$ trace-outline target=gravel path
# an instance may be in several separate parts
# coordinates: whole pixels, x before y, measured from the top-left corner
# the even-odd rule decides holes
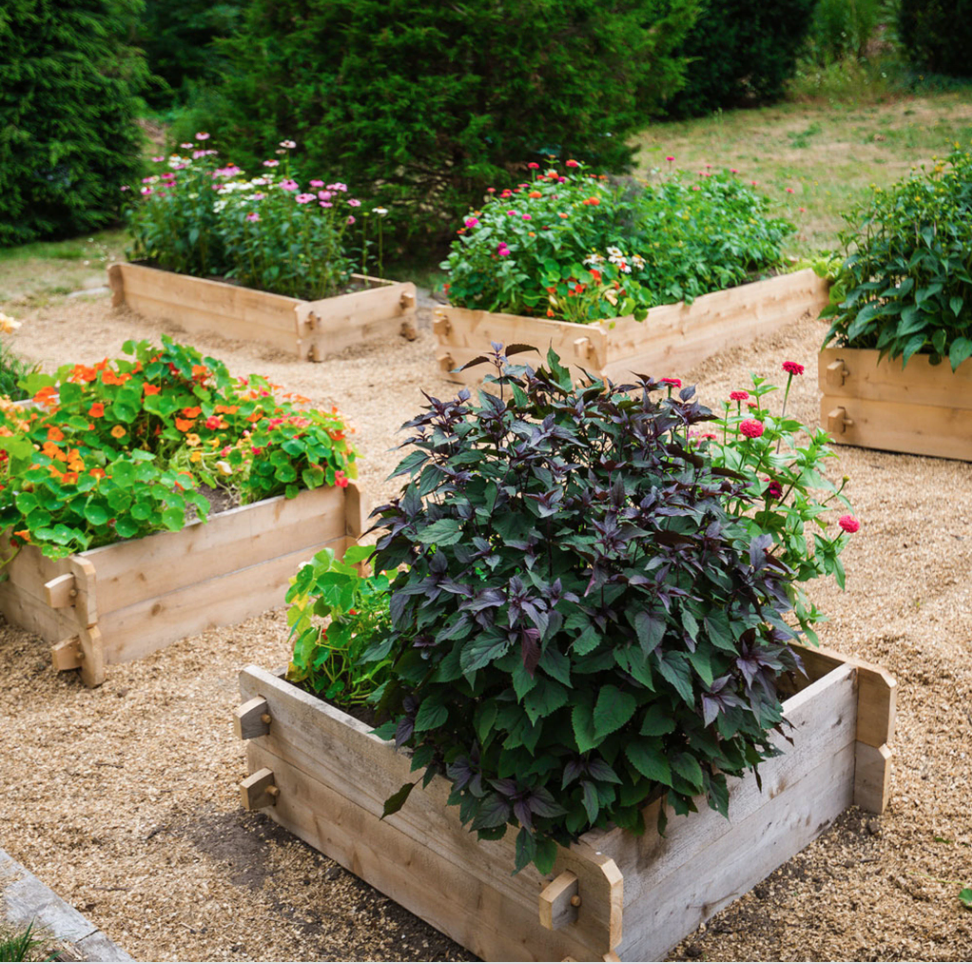
[[[0,758],[3,762],[0,845],[140,960],[469,960],[463,950],[259,815],[241,812],[236,784],[245,773],[242,744],[233,738],[229,717],[237,702],[236,672],[250,662],[274,668],[288,659],[283,610],[174,644],[146,660],[110,668],[107,685],[89,692],[71,674],[55,675],[41,640],[0,623]],[[882,664],[898,677],[900,692],[892,805],[880,820],[851,810],[822,838],[681,945],[673,956],[716,960],[967,960],[972,958],[972,913],[963,909],[956,893],[972,881],[972,641],[972,468],[962,463],[840,448],[830,474],[851,476],[849,492],[863,526],[846,552],[848,590],[820,586],[817,603],[833,617],[820,634],[823,644]],[[337,404],[358,430],[362,482],[374,504],[398,489],[384,481],[395,462],[396,428],[422,404],[421,387],[438,396],[455,390],[435,373],[432,336],[424,329],[417,340],[361,351],[318,365],[294,362],[260,348],[210,337],[193,340],[240,375],[259,372],[323,405]],[[46,367],[118,354],[125,339],[158,337],[158,327],[128,314],[112,313],[106,298],[75,298],[26,315],[13,348]],[[796,381],[791,401],[802,420],[815,424],[818,404],[815,355],[825,328],[806,320],[745,350],[723,353],[690,372],[658,372],[698,384],[703,400],[716,403],[732,388],[747,388],[750,369],[776,377],[786,358],[806,364],[808,375]]]

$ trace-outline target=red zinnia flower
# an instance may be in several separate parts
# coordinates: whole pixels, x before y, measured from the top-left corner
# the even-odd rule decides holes
[[[527,165],[529,169],[534,170],[539,169],[540,165],[535,162],[531,162]]]
[[[740,430],[745,437],[754,439],[762,436],[764,429],[763,423],[756,419],[747,419],[742,422],[740,426]]]
[[[854,517],[850,515],[844,515],[839,518],[838,522],[840,527],[844,532],[851,533],[856,533],[860,527],[859,521]]]
[[[804,374],[804,366],[792,361],[785,361],[782,366],[783,371],[784,371],[791,375],[800,375]]]
[[[681,388],[682,384],[681,379],[677,378],[662,378],[661,382],[672,386],[677,388]]]
[[[730,394],[730,399],[737,401],[745,401],[749,399],[749,393],[746,391],[732,391]]]

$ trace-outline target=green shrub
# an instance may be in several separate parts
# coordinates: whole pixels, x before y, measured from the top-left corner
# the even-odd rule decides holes
[[[823,460],[832,456],[822,430],[796,447],[800,422],[770,412],[763,399],[774,388],[759,378],[743,396],[754,405],[716,418],[674,380],[635,379],[635,385],[575,387],[552,351],[546,369],[507,368],[500,397],[482,392],[477,406],[464,388],[453,401],[432,400],[428,410],[407,424],[414,447],[394,474],[410,477],[399,498],[380,508],[376,570],[398,570],[387,594],[388,619],[379,632],[364,624],[371,644],[360,663],[390,665],[389,678],[374,691],[382,736],[413,749],[412,769],[448,777],[463,822],[491,840],[518,826],[516,864],[549,871],[557,849],[588,829],[612,822],[640,833],[645,802],[662,795],[677,814],[695,810],[698,795],[725,815],[732,799],[727,776],[738,776],[779,751],[769,732],[783,726],[777,680],[800,665],[790,643],[820,617],[799,586],[824,572],[842,577],[838,556],[857,520],[845,515],[835,536],[824,535],[824,505],[842,494],[820,476]],[[413,785],[407,784],[385,804],[390,812],[403,804]],[[342,632],[354,634],[343,597]],[[810,488],[830,490],[822,503]],[[497,368],[505,361],[495,345]]]
[[[901,0],[898,23],[899,37],[910,59],[915,65],[928,71],[958,77],[972,77],[972,60],[969,55],[972,44],[972,0]]]
[[[135,122],[139,105],[135,94],[147,76],[139,53],[124,42],[141,7],[141,0],[7,0],[0,8],[0,201],[0,245],[20,244],[43,237],[65,237],[103,226],[118,217],[121,198],[119,187],[138,172],[141,136]]]
[[[870,200],[847,216],[852,227],[840,236],[848,254],[831,293],[831,303],[823,314],[832,320],[825,342],[853,348],[876,349],[893,359],[901,357],[904,365],[915,353],[929,354],[933,365],[947,357],[954,369],[972,355],[972,269],[968,258],[972,247],[972,153],[956,150],[945,160],[936,161],[932,170],[916,172],[888,189],[875,189]]]
[[[217,38],[229,37],[242,19],[245,0],[225,0],[213,3],[209,0],[145,0],[145,11],[139,22],[135,43],[145,51],[149,71],[165,84],[153,91],[148,99],[153,106],[161,108],[188,101],[197,84],[213,82],[218,75],[221,63],[213,42]]]
[[[315,179],[301,184],[291,176],[288,146],[277,148],[276,155],[263,161],[260,174],[248,179],[240,168],[220,160],[206,132],[197,132],[197,141],[182,144],[183,153],[151,158],[157,171],[143,179],[140,186],[127,187],[134,201],[127,213],[129,230],[133,238],[132,255],[165,269],[202,277],[219,276],[231,278],[243,285],[294,297],[313,299],[334,295],[345,289],[352,271],[349,237],[362,238],[361,226],[375,220],[380,250],[383,217],[362,207],[360,201],[350,195],[346,184]]]
[[[867,45],[873,36],[882,15],[887,0],[819,0],[814,11],[808,39],[809,56],[816,63],[824,67],[849,56],[859,59],[864,57]]]
[[[228,58],[225,109],[206,122],[240,165],[250,166],[281,139],[297,140],[301,171],[339,168],[365,194],[388,204],[401,230],[444,236],[446,224],[491,183],[504,179],[525,158],[584,156],[601,169],[617,171],[627,168],[633,152],[626,139],[681,82],[682,60],[674,52],[694,18],[698,0],[522,0],[514,8],[482,0],[457,5],[430,0],[338,0],[310,5],[303,0],[253,0],[240,31],[222,46]]]
[[[491,188],[484,206],[468,215],[444,267],[450,271],[449,296],[453,305],[518,314],[534,314],[583,323],[633,314],[642,320],[651,306],[692,300],[705,293],[736,285],[781,262],[781,242],[794,228],[785,220],[766,217],[768,201],[729,173],[703,174],[691,184],[674,175],[646,187],[634,182],[611,183],[603,176],[585,175],[583,166],[569,159],[563,173],[557,170],[534,171],[532,180],[498,192]]]
[[[707,0],[703,10],[679,52],[690,59],[683,89],[666,103],[666,112],[673,117],[700,116],[718,109],[746,106],[773,101],[782,96],[786,81],[795,73],[798,54],[806,39],[817,0],[780,0],[771,4],[760,0]]]

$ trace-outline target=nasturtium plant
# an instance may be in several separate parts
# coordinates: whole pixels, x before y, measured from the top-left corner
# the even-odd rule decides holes
[[[361,569],[374,547],[351,546],[339,562],[331,549],[325,548],[300,567],[287,593],[288,619],[294,650],[287,677],[292,682],[304,684],[309,690],[347,706],[363,705],[384,681],[391,661],[363,663],[361,656],[374,640],[390,631],[389,591],[391,573],[362,574]]]
[[[642,321],[650,307],[684,300],[689,303],[702,294],[737,285],[783,264],[781,245],[794,228],[787,220],[768,216],[769,201],[730,173],[703,172],[693,184],[674,174],[646,184],[589,174],[581,163],[569,159],[563,167],[542,170],[533,162],[531,179],[497,192],[492,189],[481,208],[467,215],[443,267],[449,271],[448,295],[453,305],[585,323],[631,315]]]
[[[695,390],[637,375],[627,386],[596,381],[578,388],[552,351],[541,369],[514,365],[494,346],[497,394],[482,391],[476,403],[465,388],[452,400],[431,399],[427,410],[407,424],[410,450],[394,474],[407,480],[399,498],[375,510],[378,537],[375,570],[394,574],[388,592],[388,621],[368,630],[369,644],[360,661],[386,667],[387,676],[373,691],[381,735],[411,749],[413,770],[447,777],[462,819],[482,838],[495,839],[516,827],[516,868],[532,863],[549,872],[559,845],[608,822],[642,833],[644,805],[659,797],[678,814],[696,810],[700,798],[725,815],[729,806],[729,776],[740,776],[779,751],[770,736],[784,730],[779,678],[801,668],[792,644],[820,615],[801,598],[796,583],[812,574],[798,568],[811,547],[800,543],[803,523],[819,519],[815,510],[799,504],[779,519],[780,504],[816,481],[817,456],[769,457],[754,425],[728,412],[721,422],[695,398]],[[791,484],[769,517],[762,471]],[[759,407],[773,441],[787,440],[796,426],[782,418],[775,424]],[[388,813],[407,803],[408,783],[385,804]],[[709,425],[724,436],[718,447],[698,432]],[[842,534],[831,545],[835,557],[847,539]]]
[[[967,254],[972,247],[972,153],[957,149],[945,160],[936,160],[932,169],[916,172],[887,189],[875,188],[870,199],[848,215],[849,229],[840,235],[847,255],[832,292],[831,303],[822,314],[832,322],[824,343],[859,349],[878,349],[882,357],[901,358],[904,365],[916,354],[927,354],[934,365],[947,358],[953,370],[972,355],[972,272]]]
[[[205,521],[209,503],[199,486],[229,490],[234,501],[245,504],[280,494],[293,498],[301,489],[346,484],[355,474],[355,456],[339,414],[305,409],[306,400],[288,393],[278,396],[276,387],[260,376],[233,379],[225,365],[163,335],[161,348],[146,342],[126,342],[124,350],[131,358],[63,366],[54,376],[33,372],[24,381],[35,407],[0,403],[0,527],[13,533],[10,544],[36,543],[47,556],[56,557],[157,531],[182,529],[189,511]]]

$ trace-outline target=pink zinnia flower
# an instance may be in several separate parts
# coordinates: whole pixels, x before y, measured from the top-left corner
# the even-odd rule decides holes
[[[734,169],[730,169],[730,173],[735,174],[739,173],[738,170],[739,169],[732,168]]]
[[[698,191],[700,190],[700,187],[697,185],[693,185],[691,190]]]
[[[794,193],[794,189],[790,187],[787,187],[786,190],[787,193]]]
[[[179,144],[180,148],[188,150],[193,148],[195,146],[193,142],[186,142]]]
[[[753,439],[763,436],[764,428],[763,423],[756,419],[747,419],[742,422],[740,426],[740,430],[745,437]]]
[[[326,201],[330,200],[333,195],[331,191],[319,191],[317,196],[321,200]]]
[[[262,162],[262,166],[269,168],[273,168],[279,165],[279,161],[272,159]]]
[[[844,515],[839,518],[838,523],[842,530],[848,533],[856,533],[860,527],[859,521],[854,517],[850,515]]]
[[[473,228],[479,224],[478,219],[474,218],[467,218],[464,223],[467,228]]]
[[[666,161],[671,162],[673,162],[675,158],[674,156],[668,155],[670,156],[666,156]]]
[[[256,212],[251,212],[246,215],[245,220],[249,222],[256,222],[260,220],[260,215]]]
[[[569,168],[577,168],[580,164],[575,160],[569,159],[565,162],[565,166]]]
[[[803,365],[792,361],[785,361],[782,366],[782,370],[791,375],[803,375],[805,370]]]
[[[505,257],[510,255],[510,250],[506,243],[504,241],[498,245],[497,250],[497,255],[500,257]]]
[[[150,159],[154,162],[157,163],[163,162],[165,160],[164,156],[155,156]]]
[[[806,209],[803,207],[801,207],[798,209],[800,213],[806,213]]]
[[[197,132],[195,136],[197,141],[204,141],[210,139],[210,134],[207,132]]]
[[[769,483],[767,488],[766,493],[770,498],[777,499],[781,498],[783,494],[783,489],[777,481],[767,478],[763,480]]]
[[[660,381],[663,383],[670,385],[676,388],[682,388],[682,383],[681,379],[677,378],[662,378]]]
[[[526,221],[531,220],[532,220],[532,216],[529,214],[526,214],[526,213],[522,215],[522,219]]]
[[[539,169],[540,165],[535,162],[531,162],[527,165],[530,170],[535,170]]]
[[[758,182],[754,180],[754,181],[751,182],[752,186],[757,186],[757,184]]]
[[[361,205],[361,201],[357,199],[351,198],[347,202],[349,206],[354,207],[358,207]]]
[[[320,188],[324,187],[324,181],[320,180],[312,180],[309,182],[309,186],[315,188]]]
[[[299,188],[299,184],[292,179],[286,179],[281,181],[279,186],[283,190],[289,192],[297,191]]]
[[[487,193],[495,193],[496,189],[494,187],[491,187],[487,188]]]
[[[302,193],[295,196],[295,201],[299,204],[305,204],[310,202],[316,200],[316,196],[314,194],[306,193]]]
[[[354,224],[356,219],[352,216],[347,217],[347,223],[348,225],[352,225]]]
[[[748,400],[746,404],[751,409],[756,409],[759,407],[757,400]]]
[[[730,399],[737,401],[745,401],[749,399],[749,393],[746,391],[732,391],[730,394]]]
[[[328,201],[320,201],[319,206],[323,208],[333,208],[333,203]]]

